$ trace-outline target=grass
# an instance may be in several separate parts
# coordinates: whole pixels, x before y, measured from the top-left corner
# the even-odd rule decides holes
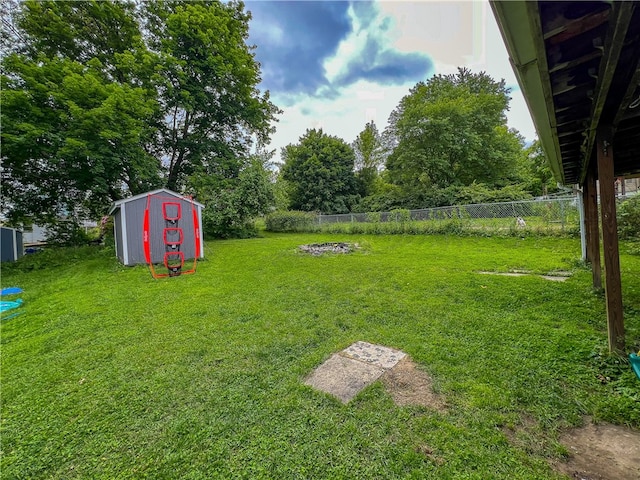
[[[526,218],[526,227],[517,227],[513,218],[463,219],[451,219],[429,220],[399,222],[395,221],[385,222],[343,222],[316,224],[303,231],[320,232],[334,234],[365,234],[384,235],[389,234],[430,235],[455,234],[453,235],[518,237],[537,236],[562,236],[579,235],[579,229],[576,222],[553,223],[542,221],[539,217],[531,218]]]
[[[511,217],[499,218],[445,218],[424,220],[388,221],[337,221],[333,222],[325,220],[320,224],[316,222],[312,214],[299,215],[300,212],[283,212],[275,218],[286,217],[290,222],[284,222],[266,221],[266,228],[274,232],[319,233],[332,234],[389,235],[405,234],[410,235],[446,235],[500,237],[514,237],[549,236],[556,237],[579,236],[579,225],[577,215],[567,215],[564,220],[550,221],[540,217],[524,217],[526,225],[522,227],[517,227],[515,218]]]
[[[110,249],[43,252],[3,270],[2,285],[23,287],[23,314],[1,322],[2,360],[1,478],[276,478],[414,478],[525,479],[558,478],[547,462],[567,454],[556,438],[560,428],[581,423],[583,415],[640,427],[640,386],[625,360],[607,355],[604,299],[590,289],[590,273],[576,263],[580,241],[564,238],[482,238],[446,236],[334,236],[323,234],[271,234],[259,239],[207,242],[205,258],[195,275],[155,281],[144,267],[121,267]],[[324,359],[359,339],[404,350],[434,378],[435,388],[450,406],[444,414],[421,407],[397,407],[379,382],[369,387],[347,406],[302,384],[302,379]],[[624,245],[621,259],[628,348],[640,348],[640,257],[627,254]],[[328,241],[358,242],[363,248],[354,254],[313,257],[297,254],[297,245]],[[510,277],[475,274],[479,271],[505,271],[521,268],[537,273],[571,269],[573,276],[565,283],[548,282],[536,276]]]

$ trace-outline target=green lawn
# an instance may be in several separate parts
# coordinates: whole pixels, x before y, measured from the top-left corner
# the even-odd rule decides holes
[[[1,478],[222,478],[335,478],[533,479],[559,478],[548,465],[548,459],[559,459],[567,452],[556,440],[560,428],[581,423],[582,416],[640,427],[640,384],[623,358],[606,356],[606,319],[603,295],[592,292],[590,272],[578,265],[579,240],[563,238],[485,238],[434,236],[387,236],[271,234],[259,239],[207,242],[206,257],[194,275],[154,281],[144,266],[129,268],[119,265],[110,249],[38,254],[26,259],[35,269],[3,267],[2,285],[24,288],[22,314],[1,322],[2,360]],[[443,413],[420,407],[396,407],[380,382],[371,385],[347,406],[302,384],[303,378],[323,360],[359,339],[406,351],[420,367],[429,372],[449,408]],[[629,351],[640,348],[640,256],[624,254],[621,261]],[[363,248],[352,255],[312,257],[296,253],[297,245],[327,241],[357,242]],[[540,273],[567,269],[574,274],[566,283],[549,282],[537,276],[515,277],[477,275],[477,271],[508,271],[515,268]]]

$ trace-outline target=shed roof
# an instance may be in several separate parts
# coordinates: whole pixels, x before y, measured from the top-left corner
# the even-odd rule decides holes
[[[524,94],[541,142],[556,178],[564,184],[582,183],[594,157],[596,131],[600,129],[613,130],[614,176],[640,176],[640,2],[630,1],[615,2],[605,1],[505,1],[489,0],[505,43],[520,86]]]
[[[168,189],[163,188],[147,192],[123,199],[115,201],[109,211],[109,215],[112,215],[121,205],[126,203],[144,198],[150,195],[165,194],[191,201],[196,205],[202,208],[205,208],[205,205],[194,200],[187,196],[182,195]]]

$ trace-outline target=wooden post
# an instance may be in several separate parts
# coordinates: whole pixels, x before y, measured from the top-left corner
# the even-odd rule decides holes
[[[593,287],[598,290],[602,288],[601,271],[600,246],[599,239],[599,227],[597,197],[596,179],[594,169],[589,168],[583,187],[583,197],[585,213],[586,240],[587,246],[587,259],[591,264],[593,283]]]
[[[597,130],[597,161],[601,206],[602,230],[605,272],[605,287],[607,314],[609,347],[610,351],[624,351],[625,344],[624,339],[624,328],[618,242],[614,182],[614,155],[612,143],[612,132],[610,128]]]

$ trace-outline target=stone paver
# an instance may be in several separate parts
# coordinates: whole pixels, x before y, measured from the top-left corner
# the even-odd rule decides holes
[[[386,347],[361,341],[358,341],[341,352],[341,354],[351,358],[378,366],[385,369],[393,368],[397,363],[407,355],[403,352]]]
[[[528,276],[532,275],[528,273],[514,272],[498,272],[480,271],[476,273],[487,275],[492,275],[505,276],[516,277]],[[546,280],[558,282],[565,282],[570,278],[570,274],[568,275],[562,274],[564,275],[536,275]]]
[[[335,354],[313,371],[311,375],[305,380],[305,384],[317,389],[335,396],[344,403],[348,403],[352,399],[363,389],[375,381],[386,371],[392,368],[407,355],[404,352],[386,347],[359,341],[340,352]]]
[[[334,354],[326,361],[317,368],[306,380],[305,384],[324,392],[334,395],[344,403],[348,402],[352,399],[364,388],[375,381],[384,373],[384,369],[379,367],[342,356],[338,354]]]
[[[564,282],[568,280],[570,278],[566,276],[542,275],[541,277],[547,280],[551,281],[560,282]]]

